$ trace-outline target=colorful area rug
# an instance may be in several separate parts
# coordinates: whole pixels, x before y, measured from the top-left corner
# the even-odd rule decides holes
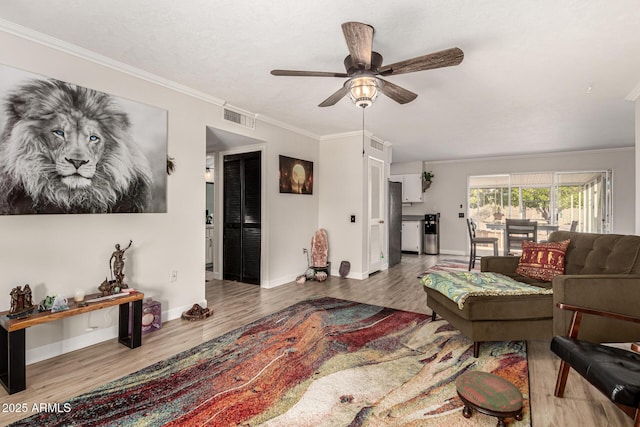
[[[472,358],[472,343],[442,319],[434,322],[426,315],[330,298],[321,298],[302,302],[132,374],[65,402],[61,407],[70,408],[69,412],[42,413],[17,422],[13,426],[178,426],[274,426],[285,427],[352,426],[407,426],[496,426],[496,419],[476,412],[469,420],[462,417],[462,404],[455,391],[455,378],[469,370],[478,370],[497,374],[515,384],[525,397],[523,421],[508,420],[510,426],[530,425],[527,357],[524,342],[486,343],[479,358]]]

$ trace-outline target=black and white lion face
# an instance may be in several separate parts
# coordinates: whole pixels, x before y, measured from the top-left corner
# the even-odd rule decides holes
[[[55,118],[44,126],[43,140],[55,166],[55,171],[62,184],[72,189],[86,188],[92,185],[92,181],[96,173],[97,166],[100,162],[105,151],[105,144],[101,135],[100,124],[94,120],[85,117],[75,118],[64,115],[56,115]]]
[[[0,148],[0,175],[5,192],[20,191],[36,205],[49,205],[69,210],[96,212],[110,212],[116,203],[124,199],[138,211],[143,211],[148,202],[151,173],[147,160],[130,136],[128,118],[110,96],[104,93],[54,80],[32,82],[19,88],[9,97],[6,108],[9,119],[2,136]]]

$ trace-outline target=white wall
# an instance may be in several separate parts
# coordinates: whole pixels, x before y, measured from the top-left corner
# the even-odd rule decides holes
[[[433,183],[424,195],[424,202],[403,208],[403,215],[419,215],[441,212],[440,239],[442,253],[461,254],[468,253],[467,231],[465,219],[457,217],[459,212],[467,213],[467,178],[471,175],[482,175],[498,173],[556,171],[567,171],[613,169],[612,195],[613,207],[613,232],[623,234],[635,234],[635,184],[634,148],[625,149],[603,150],[511,157],[442,162],[424,162],[424,171],[432,170],[435,175]],[[407,169],[407,165],[399,164],[391,164],[391,173],[395,174]]]
[[[365,220],[364,215],[363,194],[364,182],[363,171],[364,163],[362,134],[356,134],[324,138],[320,143],[320,163],[323,171],[320,175],[319,183],[320,187],[319,226],[327,230],[329,245],[329,259],[332,264],[332,275],[337,273],[341,261],[346,260],[351,263],[350,277],[359,278],[366,277],[366,267],[363,254],[364,228]],[[356,215],[356,223],[350,222],[350,215]]]
[[[266,170],[262,172],[265,183],[264,196],[267,212],[263,222],[263,237],[266,242],[263,253],[265,279],[262,287],[272,287],[293,281],[299,275],[303,274],[307,268],[307,259],[301,248],[310,249],[310,243],[319,223],[319,215],[318,208],[322,185],[318,178],[322,176],[322,170],[319,154],[318,141],[293,132],[287,132],[274,126],[260,125],[264,128],[264,138],[268,141],[266,153]],[[279,194],[279,154],[314,162],[313,195]]]
[[[93,293],[109,273],[108,261],[116,243],[126,244],[130,238],[134,243],[126,254],[125,273],[129,284],[162,303],[163,320],[176,318],[195,303],[206,304],[204,292],[204,235],[205,189],[204,180],[206,127],[210,126],[234,132],[246,132],[238,126],[223,122],[220,106],[202,97],[192,96],[152,82],[147,74],[140,78],[118,70],[118,64],[101,65],[93,61],[0,30],[0,63],[28,71],[70,82],[168,110],[168,153],[176,160],[176,172],[168,177],[167,214],[61,215],[0,216],[2,243],[0,250],[0,296],[0,311],[9,309],[9,293],[14,286],[30,284],[36,301],[55,293],[71,296],[77,287]],[[306,268],[306,261],[301,252],[301,247],[308,247],[312,234],[318,226],[318,186],[312,196],[278,195],[278,154],[318,162],[318,140],[261,120],[250,136],[264,142],[265,236],[263,247],[263,285],[268,286],[289,281]],[[30,328],[27,333],[27,362],[31,363],[117,336],[117,309],[107,309]],[[178,280],[170,283],[169,278],[171,270],[178,270]]]

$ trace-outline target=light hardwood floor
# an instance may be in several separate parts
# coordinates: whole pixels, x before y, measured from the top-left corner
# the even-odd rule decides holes
[[[117,343],[115,339],[27,366],[27,390],[10,396],[0,387],[0,423],[5,424],[31,415],[33,404],[60,402],[161,360],[302,300],[317,296],[328,296],[411,311],[431,314],[426,305],[426,297],[416,276],[442,258],[451,259],[455,257],[403,254],[402,262],[389,270],[376,273],[366,280],[343,279],[331,276],[326,282],[310,281],[302,285],[291,283],[271,289],[262,289],[257,286],[234,282],[210,280],[206,284],[206,296],[209,308],[215,313],[208,320],[197,322],[190,322],[178,319],[164,323],[161,330],[143,336],[143,345],[132,351]],[[564,399],[559,399],[552,396],[559,363],[557,357],[549,351],[549,341],[529,341],[528,349],[533,427],[562,426],[613,426],[618,427],[633,426],[631,420],[574,372],[570,374]],[[27,414],[9,411],[11,404],[27,404]]]

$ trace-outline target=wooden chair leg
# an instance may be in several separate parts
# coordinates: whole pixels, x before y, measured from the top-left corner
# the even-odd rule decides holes
[[[556,383],[554,394],[554,396],[559,397],[563,397],[564,392],[570,368],[570,365],[563,360],[562,359],[560,366]]]
[[[471,271],[474,261],[475,254],[474,253],[474,249],[475,245],[472,243],[471,242],[470,251],[470,255],[469,262],[468,271]]]
[[[436,315],[437,315],[435,311],[433,309],[432,311],[431,320],[434,321],[436,320]]]
[[[554,396],[559,397],[563,397],[564,391],[570,368],[570,365],[563,360],[561,362],[555,387]],[[568,336],[575,339],[578,335],[582,317],[582,313],[577,311],[573,313],[571,323],[568,332]]]
[[[473,354],[474,358],[478,358],[479,354],[480,342],[478,341],[474,341],[473,348]]]

